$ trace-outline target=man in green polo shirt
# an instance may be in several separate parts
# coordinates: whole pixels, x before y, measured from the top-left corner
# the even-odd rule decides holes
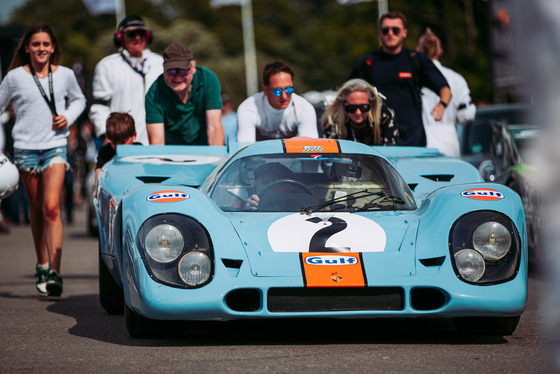
[[[145,97],[146,119],[148,136],[150,144],[159,145],[224,145],[224,136],[221,121],[222,107],[220,83],[215,73],[201,66],[197,66],[191,52],[185,45],[174,43],[167,47],[163,54],[164,60],[163,65],[164,71],[151,86]]]

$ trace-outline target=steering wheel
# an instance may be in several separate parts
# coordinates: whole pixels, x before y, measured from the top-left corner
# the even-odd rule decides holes
[[[313,191],[304,184],[298,181],[290,179],[282,179],[280,180],[274,181],[265,186],[258,194],[259,198],[262,200],[265,195],[269,193],[272,189],[274,187],[284,184],[293,186],[297,187],[302,190],[307,194],[314,196],[314,195]]]

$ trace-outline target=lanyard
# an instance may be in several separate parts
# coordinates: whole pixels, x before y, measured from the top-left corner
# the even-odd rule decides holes
[[[49,91],[52,101],[48,98],[39,80],[31,63],[30,62],[29,67],[32,74],[36,84],[39,88],[40,92],[48,105],[51,111],[54,116],[58,116],[54,100],[53,85],[52,72],[50,63],[48,67],[49,74],[48,72],[48,77]]]
[[[144,80],[146,74],[144,71],[144,64],[146,60],[145,59],[140,62],[140,69],[134,66],[130,60],[130,59],[127,58],[122,50],[121,49],[120,53],[125,62],[137,73],[141,75]]]

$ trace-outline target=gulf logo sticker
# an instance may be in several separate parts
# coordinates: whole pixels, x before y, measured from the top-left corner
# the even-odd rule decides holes
[[[504,199],[506,197],[502,193],[496,190],[488,188],[475,188],[466,190],[461,193],[461,196],[477,200],[493,201],[498,200]]]
[[[190,195],[180,191],[168,190],[161,191],[155,192],[149,195],[145,200],[152,202],[165,203],[183,201],[181,200],[189,199]]]
[[[307,287],[363,287],[367,285],[361,254],[359,253],[300,253],[300,258],[302,263],[302,267],[305,285]]]

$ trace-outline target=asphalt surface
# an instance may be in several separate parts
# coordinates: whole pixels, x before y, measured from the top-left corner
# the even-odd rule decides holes
[[[63,265],[64,291],[60,298],[38,296],[34,286],[35,259],[29,225],[13,226],[10,233],[0,235],[0,369],[0,373],[147,373],[151,372],[236,373],[477,373],[550,373],[550,359],[551,337],[545,333],[546,310],[540,306],[546,282],[536,275],[530,278],[529,303],[513,336],[499,337],[486,336],[472,337],[458,335],[448,320],[311,321],[208,323],[197,324],[180,339],[131,339],[125,329],[123,316],[108,316],[98,303],[97,278],[97,239],[86,235],[85,210],[81,207],[76,210],[76,223],[64,227]]]

